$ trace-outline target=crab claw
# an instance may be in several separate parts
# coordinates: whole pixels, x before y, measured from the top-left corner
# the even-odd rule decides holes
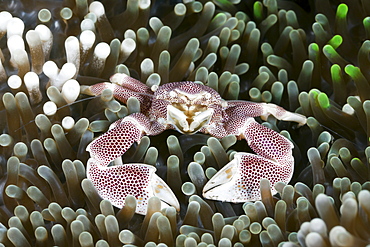
[[[88,163],[87,178],[90,179],[101,197],[110,201],[116,207],[121,208],[124,206],[125,198],[129,195],[134,196],[137,200],[136,213],[144,215],[147,213],[147,208],[149,197],[157,196],[161,201],[161,208],[166,208],[172,205],[178,212],[180,209],[179,202],[170,188],[159,176],[155,174],[156,168],[150,165],[142,164],[125,164],[116,166],[104,167],[100,165],[97,161],[90,157]]]
[[[273,186],[276,182],[281,181],[288,183],[291,178],[292,169],[284,167],[277,163],[254,154],[240,152],[240,153],[235,154],[234,159],[226,165],[216,174],[210,179],[203,189],[203,196],[209,199],[233,202],[236,203],[248,201],[255,201],[261,199],[260,190],[260,182],[262,178],[267,178],[272,185],[270,189],[273,194],[278,193]]]
[[[91,157],[88,161],[87,168],[87,178],[91,180],[98,193],[103,199],[107,199],[116,207],[123,208],[126,196],[131,195],[137,199],[137,204],[136,213],[146,215],[148,200],[150,197],[157,196],[162,202],[162,208],[173,206],[179,211],[179,204],[176,197],[169,187],[160,177],[155,174],[156,168],[152,166],[143,164],[122,164],[113,166],[109,166],[110,163],[118,158],[127,151],[134,142],[139,142],[143,134],[151,134],[149,121],[146,116],[140,113],[135,113],[112,124],[110,130],[99,137],[89,144],[86,150],[90,152]]]
[[[236,153],[233,160],[226,165],[207,182],[203,189],[203,196],[209,199],[232,202],[236,203],[240,202],[261,200],[260,189],[260,182],[262,178],[268,179],[271,185],[270,189],[273,194],[278,193],[273,186],[280,181],[288,183],[292,177],[294,166],[294,159],[292,155],[293,144],[288,139],[274,131],[263,126],[257,123],[253,118],[249,118],[244,127],[244,136],[252,150],[258,154],[242,153]]]

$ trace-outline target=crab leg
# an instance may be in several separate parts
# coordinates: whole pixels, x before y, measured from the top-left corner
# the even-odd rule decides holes
[[[300,114],[290,112],[281,107],[271,103],[259,103],[243,101],[229,101],[228,104],[228,114],[232,116],[233,119],[242,119],[244,122],[246,117],[261,117],[261,119],[266,120],[269,115],[272,115],[279,120],[298,122],[298,127],[303,126],[306,122],[306,117]]]
[[[203,196],[209,199],[233,202],[240,202],[260,200],[260,182],[262,178],[267,178],[270,182],[272,194],[278,193],[273,186],[280,181],[288,183],[292,176],[294,168],[294,159],[292,155],[293,144],[283,136],[276,132],[259,124],[252,118],[247,118],[243,127],[239,130],[243,135],[251,148],[257,154],[243,153],[242,152],[235,154],[234,159],[226,165],[210,179],[203,189]]]
[[[149,87],[137,80],[122,73],[117,73],[110,77],[111,83],[108,82],[98,83],[91,86],[81,86],[81,93],[89,95],[97,96],[101,94],[106,88],[112,90],[114,97],[123,103],[127,102],[128,98],[133,97],[137,98],[139,101],[143,110],[147,110],[150,104],[151,99],[153,95],[153,91]]]
[[[101,197],[110,201],[115,207],[123,208],[126,196],[131,195],[136,197],[137,201],[136,213],[145,215],[147,210],[147,203],[149,198],[155,196],[159,197],[162,202],[162,208],[172,206],[179,210],[179,204],[176,197],[170,188],[160,177],[155,174],[156,168],[152,166],[144,164],[125,164],[113,166],[108,166],[111,162],[119,157],[127,151],[134,142],[139,142],[143,134],[158,134],[151,129],[152,127],[147,117],[140,113],[136,113],[117,121],[111,125],[110,130],[89,144],[86,150],[90,152],[91,157],[88,161],[87,168],[87,178],[90,179]]]

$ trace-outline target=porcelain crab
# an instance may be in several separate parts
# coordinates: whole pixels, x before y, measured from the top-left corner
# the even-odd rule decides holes
[[[139,81],[124,74],[117,73],[110,78],[111,83],[106,82],[93,85],[84,89],[83,93],[93,95],[100,95],[104,89],[111,89],[115,98],[126,104],[128,97],[136,97],[141,103],[141,113],[135,113],[125,117],[113,123],[108,131],[90,143],[87,148],[91,157],[88,161],[87,168],[87,177],[91,180],[101,197],[110,201],[115,207],[123,208],[126,195],[132,195],[136,197],[138,203],[136,212],[140,214],[146,214],[148,199],[153,196],[159,197],[162,202],[162,207],[174,206],[179,211],[179,202],[170,188],[160,177],[155,174],[155,167],[144,164],[121,164],[113,166],[108,165],[113,161],[120,158],[130,147],[135,142],[139,142],[143,135],[157,135],[168,129],[174,129],[184,134],[193,134],[199,132],[209,134],[217,138],[222,138],[228,135],[234,135],[240,138],[244,138],[255,154],[240,152],[236,154],[233,160],[226,165],[208,181],[203,190],[203,196],[209,199],[233,202],[240,202],[260,200],[259,183],[262,178],[269,178],[272,193],[276,193],[274,186],[278,181],[289,182],[292,176],[294,167],[294,159],[292,153],[293,144],[286,138],[278,133],[257,123],[254,118],[258,116],[264,119],[271,115],[281,120],[298,122],[299,126],[306,123],[306,118],[299,114],[289,112],[280,107],[273,104],[242,101],[225,101],[213,88],[197,83],[188,81],[168,83],[158,86],[149,87]]]

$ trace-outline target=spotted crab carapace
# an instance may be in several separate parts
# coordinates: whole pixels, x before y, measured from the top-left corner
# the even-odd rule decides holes
[[[197,132],[209,134],[217,138],[222,138],[228,135],[234,135],[240,138],[244,138],[255,154],[240,152],[235,154],[234,158],[211,178],[203,188],[203,196],[209,199],[233,202],[240,202],[260,200],[260,180],[264,178],[269,179],[272,193],[277,193],[273,186],[280,181],[288,183],[292,177],[294,166],[294,159],[292,153],[293,144],[288,139],[276,132],[257,123],[254,118],[258,116],[264,119],[271,115],[281,120],[298,122],[299,127],[306,123],[306,118],[300,114],[289,112],[278,106],[268,103],[258,103],[243,101],[225,101],[213,88],[191,81],[167,83],[163,85],[150,87],[124,74],[115,74],[110,79],[112,83],[101,83],[82,89],[83,93],[94,95],[100,95],[104,89],[111,89],[115,98],[126,104],[129,97],[136,97],[141,105],[141,112],[129,115],[113,123],[108,131],[91,142],[87,148],[91,156],[87,165],[87,177],[91,180],[101,197],[108,200],[114,205],[120,208],[124,206],[124,201],[127,195],[134,195],[138,202],[136,212],[140,214],[146,214],[148,199],[153,196],[159,197],[162,202],[162,207],[172,206],[179,210],[178,200],[170,188],[160,177],[155,174],[155,167],[144,164],[121,164],[113,166],[108,166],[111,162],[121,157],[131,146],[135,142],[139,142],[143,135],[157,135],[168,129],[174,129],[184,134],[193,134]]]

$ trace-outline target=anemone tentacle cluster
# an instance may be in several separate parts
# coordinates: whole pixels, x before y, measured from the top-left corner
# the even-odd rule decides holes
[[[307,1],[253,0],[202,0],[152,1],[148,0],[102,1],[80,0],[46,1],[9,0],[0,2],[0,125],[2,131],[0,135],[0,246],[274,246],[369,246],[370,192],[370,59],[370,2],[366,0],[339,1],[333,0]],[[214,89],[225,99],[272,103],[307,117],[307,125],[297,129],[295,125],[270,117],[256,120],[291,140],[294,145],[295,173],[290,184],[277,183],[278,196],[271,196],[268,180],[260,180],[262,201],[235,204],[208,200],[202,197],[202,188],[213,175],[232,159],[237,151],[249,151],[244,142],[230,136],[219,139],[202,134],[182,135],[170,130],[155,137],[142,137],[141,142],[126,152],[123,158],[125,163],[138,162],[156,166],[159,175],[171,188],[180,202],[180,214],[173,207],[161,211],[159,198],[151,197],[146,216],[134,214],[138,200],[131,196],[125,198],[125,207],[118,209],[99,197],[90,180],[86,179],[87,145],[97,136],[107,131],[111,123],[127,115],[142,111],[140,101],[132,96],[125,105],[114,99],[112,90],[104,90],[100,97],[88,97],[79,93],[87,86],[108,80],[115,72],[124,73],[153,87],[175,81],[189,80],[202,83]]]

